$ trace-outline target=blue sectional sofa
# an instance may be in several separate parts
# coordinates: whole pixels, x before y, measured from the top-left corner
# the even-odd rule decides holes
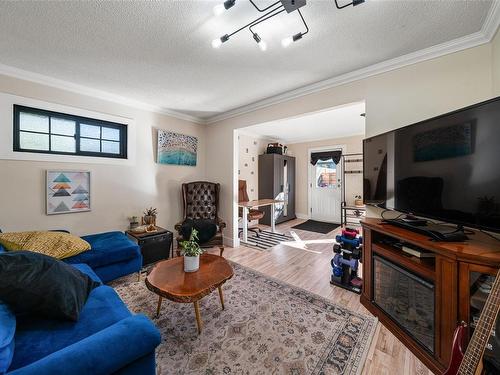
[[[92,246],[91,250],[71,258],[64,259],[102,285],[91,292],[77,322],[16,316],[15,344],[12,362],[6,373],[10,375],[45,375],[70,374],[74,375],[101,374],[155,374],[155,349],[161,342],[160,333],[151,321],[144,315],[132,315],[113,288],[102,284],[103,281],[108,281],[126,274],[139,271],[142,263],[142,257],[138,247],[121,232],[111,232],[84,237]],[[0,244],[0,253],[5,251]]]
[[[140,271],[142,266],[142,256],[139,246],[128,238],[123,232],[115,231],[84,236],[81,238],[85,240],[92,246],[90,250],[69,258],[64,259],[65,262],[72,264],[78,264],[83,263],[89,265],[104,283],[129,274]]]

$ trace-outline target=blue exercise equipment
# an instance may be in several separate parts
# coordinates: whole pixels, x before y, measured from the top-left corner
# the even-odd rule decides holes
[[[357,293],[361,293],[362,284],[362,280],[358,277],[357,273],[362,252],[362,238],[357,232],[357,231],[346,228],[341,235],[336,236],[333,248],[334,256],[332,260],[331,260],[332,272],[330,283],[339,286],[343,288]]]

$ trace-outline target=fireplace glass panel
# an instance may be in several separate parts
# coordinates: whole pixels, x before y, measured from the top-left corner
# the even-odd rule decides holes
[[[434,285],[414,274],[405,270],[381,257],[373,256],[374,264],[374,300],[375,304],[385,311],[399,326],[408,332],[411,336],[433,354],[434,350]]]

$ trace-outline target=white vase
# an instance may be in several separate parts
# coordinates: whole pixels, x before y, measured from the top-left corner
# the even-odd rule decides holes
[[[199,268],[199,254],[198,256],[191,257],[193,256],[184,256],[184,271],[187,272],[194,272],[198,270]]]

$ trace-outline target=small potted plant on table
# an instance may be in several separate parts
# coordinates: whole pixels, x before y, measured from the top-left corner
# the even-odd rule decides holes
[[[144,214],[143,218],[143,222],[146,226],[146,231],[151,232],[156,230],[156,223],[157,209],[152,207],[151,207],[145,211]]]
[[[199,258],[203,251],[200,247],[198,243],[198,234],[197,230],[193,228],[189,239],[180,243],[182,249],[181,253],[184,257],[184,272],[196,272],[199,268]]]

